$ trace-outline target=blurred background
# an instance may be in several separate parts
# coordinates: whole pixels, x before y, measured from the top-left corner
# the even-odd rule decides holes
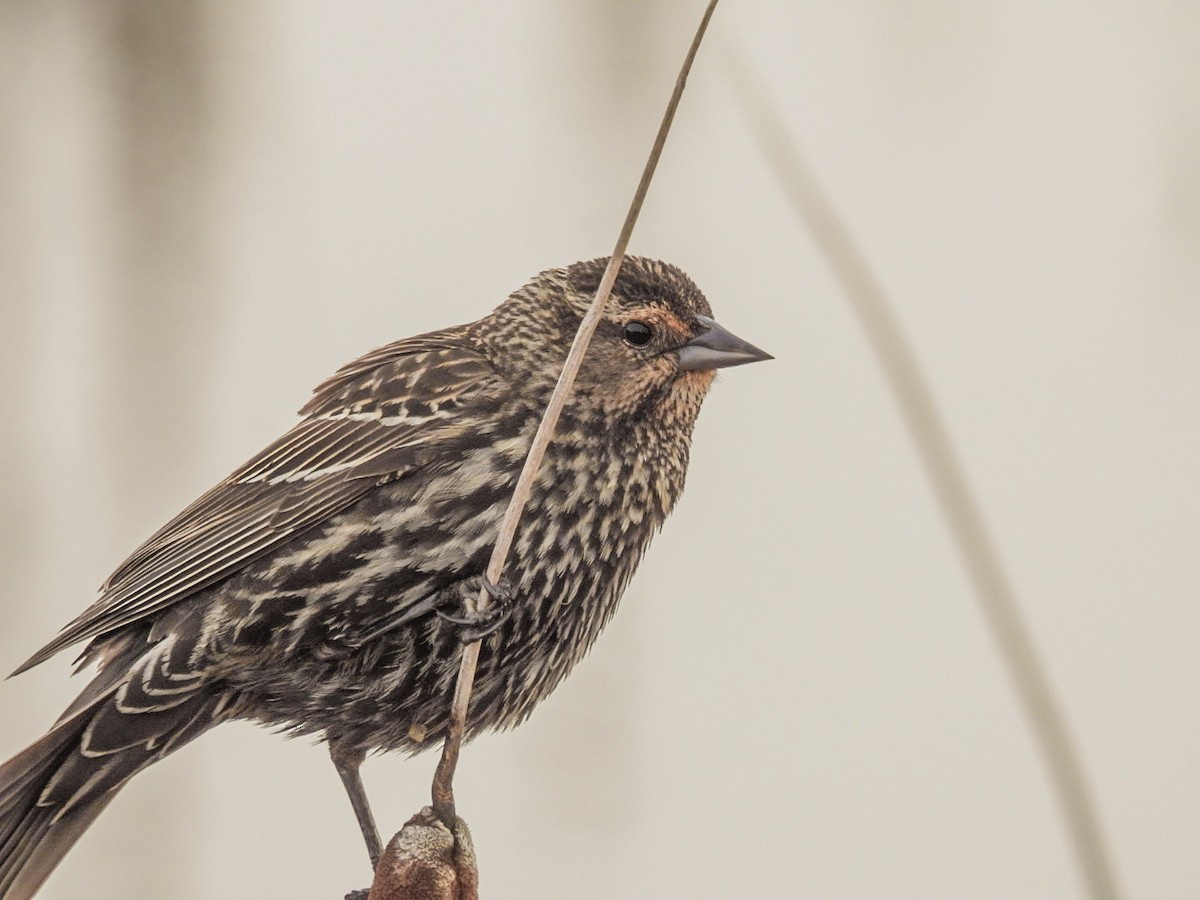
[[[723,375],[698,426],[688,491],[593,654],[521,731],[480,739],[465,752],[457,792],[477,843],[485,897],[1078,898],[1083,890],[1044,766],[878,365],[839,289],[765,164],[729,83],[731,54],[755,67],[886,289],[944,413],[1079,748],[1126,897],[1200,897],[1200,52],[1200,5],[1178,2],[727,2],[718,10],[630,249],[677,262],[702,285],[722,322],[778,359]],[[473,3],[0,0],[0,668],[10,671],[93,599],[96,586],[147,534],[287,427],[312,386],[340,364],[391,339],[479,317],[540,269],[609,252],[703,2],[696,0]],[[370,881],[359,833],[325,749],[237,723],[224,726],[134,780],[50,879],[44,898],[332,897]],[[0,687],[0,757],[40,735],[80,688],[65,655]],[[433,756],[371,760],[365,777],[385,834],[426,803]]]

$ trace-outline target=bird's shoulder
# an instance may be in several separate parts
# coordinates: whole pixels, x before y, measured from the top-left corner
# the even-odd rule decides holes
[[[326,417],[381,412],[390,420],[400,420],[412,408],[420,419],[429,403],[448,410],[455,408],[463,398],[477,396],[482,391],[501,391],[508,386],[475,338],[473,326],[461,326],[392,342],[368,353],[342,367],[316,387],[310,399],[300,410],[301,416]]]

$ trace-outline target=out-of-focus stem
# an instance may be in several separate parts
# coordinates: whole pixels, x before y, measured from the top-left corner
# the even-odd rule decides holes
[[[730,54],[729,61],[734,85],[748,124],[778,182],[828,263],[860,321],[896,399],[989,626],[1032,727],[1053,784],[1090,897],[1094,900],[1117,900],[1120,894],[1083,768],[1043,666],[1019,610],[1016,598],[945,426],[915,358],[891,310],[885,292],[804,159],[763,84],[740,55]]]

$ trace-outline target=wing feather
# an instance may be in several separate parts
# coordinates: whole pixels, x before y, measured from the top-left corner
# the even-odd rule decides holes
[[[173,604],[224,579],[296,535],[336,514],[379,484],[409,475],[443,452],[457,437],[484,429],[508,395],[508,385],[470,344],[465,330],[459,329],[397,342],[354,361],[318,387],[302,413],[306,418],[171,520],[124,561],[104,583],[98,600],[16,671],[24,671],[70,645],[154,615]]]

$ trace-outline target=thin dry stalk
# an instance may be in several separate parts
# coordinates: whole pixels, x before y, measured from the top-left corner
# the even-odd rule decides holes
[[[718,0],[709,1],[679,74],[655,140],[615,246],[592,303],[581,323],[548,406],[537,431],[501,525],[499,535],[487,568],[487,577],[494,583],[500,583],[506,559],[535,478],[592,336],[599,323],[605,303],[614,283],[672,123],[696,54]],[[476,641],[463,648],[447,736],[432,785],[433,810],[444,823],[452,824],[457,820],[453,792],[453,778],[460,752],[481,644]],[[489,602],[487,590],[481,590],[475,604],[476,612],[485,610]]]
[[[802,156],[766,89],[744,61],[731,55],[732,78],[750,129],[786,195],[835,274],[864,329],[898,403],[995,640],[1035,734],[1055,789],[1090,896],[1096,900],[1118,900],[1120,893],[1082,765],[1041,660],[1021,616],[1014,591],[927,384],[891,310],[885,292]]]

